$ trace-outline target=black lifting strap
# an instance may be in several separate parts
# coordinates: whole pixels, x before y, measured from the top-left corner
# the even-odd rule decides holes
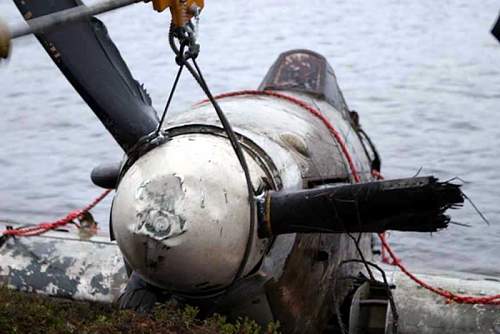
[[[256,191],[253,186],[250,171],[241,145],[228,119],[211,92],[201,71],[196,61],[196,59],[199,54],[199,46],[196,42],[196,36],[192,33],[194,27],[189,27],[192,29],[180,28],[175,28],[172,24],[169,34],[169,42],[172,49],[176,56],[176,61],[180,68],[178,72],[168,99],[167,103],[156,132],[157,135],[161,133],[161,126],[165,119],[174,93],[176,89],[180,76],[184,67],[188,70],[205,94],[212,105],[233,148],[244,174],[246,181],[250,206],[250,224],[248,238],[243,259],[233,279],[233,285],[243,274],[250,256],[250,252],[253,244],[254,232],[257,222],[257,216],[254,209]],[[177,47],[176,40],[180,43],[180,47]]]

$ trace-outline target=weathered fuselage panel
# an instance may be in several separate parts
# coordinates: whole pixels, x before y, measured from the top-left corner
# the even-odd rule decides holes
[[[118,297],[125,286],[127,281],[127,276],[121,254],[116,243],[107,241],[105,237],[95,237],[91,240],[81,240],[78,236],[68,232],[51,232],[45,235],[27,238],[10,238],[0,249],[0,284],[19,290],[80,300],[85,300],[111,303]],[[4,230],[8,224],[16,228],[15,224],[0,223],[0,230]]]

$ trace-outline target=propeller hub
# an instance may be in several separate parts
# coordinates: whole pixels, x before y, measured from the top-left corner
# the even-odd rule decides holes
[[[256,231],[250,231],[250,201],[243,172],[228,139],[210,134],[189,134],[175,137],[141,157],[127,172],[119,184],[112,210],[113,229],[117,242],[129,265],[147,281],[156,286],[180,293],[211,293],[225,288],[232,282],[241,264],[247,260],[244,273],[248,273],[260,260],[267,246],[267,240],[256,238]],[[265,174],[250,155],[246,155],[253,182],[258,183]],[[243,259],[249,238],[249,233],[254,233],[253,244],[248,259]]]

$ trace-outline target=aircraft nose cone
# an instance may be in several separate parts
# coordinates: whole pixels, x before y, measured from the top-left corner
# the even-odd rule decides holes
[[[206,134],[189,134],[175,137],[141,157],[127,172],[119,184],[112,208],[112,224],[116,240],[125,258],[132,268],[151,284],[176,292],[193,293],[207,293],[227,287],[232,281],[242,262],[250,233],[254,233],[254,241],[245,271],[250,271],[259,261],[266,247],[267,240],[260,240],[256,235],[256,230],[250,232],[250,207],[246,183],[241,167],[228,141],[224,138]],[[252,158],[246,155],[253,181],[256,187],[264,174]]]

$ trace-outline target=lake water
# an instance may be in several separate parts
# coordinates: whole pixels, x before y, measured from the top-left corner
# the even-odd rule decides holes
[[[433,234],[392,234],[390,240],[404,261],[414,268],[421,267],[500,275],[500,100],[500,46],[489,33],[500,9],[499,0],[409,1],[387,0],[365,1],[361,0],[339,1],[258,0],[252,1],[235,0],[231,1],[209,1],[200,21],[202,51],[199,61],[214,93],[257,87],[269,67],[280,52],[294,48],[309,48],[325,55],[333,66],[350,107],[360,113],[363,126],[377,145],[383,159],[383,173],[388,178],[413,176],[421,168],[421,175],[432,174],[444,179],[459,177],[466,181],[464,189],[492,222],[489,226],[483,223],[469,205],[453,214],[453,219],[473,226],[469,228],[452,225],[445,231]],[[29,37],[15,42],[10,63],[0,65],[0,141],[0,218],[26,222],[36,222],[56,218],[84,205],[101,191],[90,183],[89,173],[97,163],[121,160],[122,153],[97,119],[61,75],[34,38]],[[162,110],[176,70],[175,64],[167,42],[169,15],[155,13],[148,4],[137,5],[101,16],[136,78],[147,86],[157,110]],[[202,93],[186,74],[183,79],[173,107],[176,112],[184,110],[202,97]],[[20,21],[21,17],[10,1],[0,0],[0,17],[11,23]],[[107,226],[109,199],[95,210],[98,220]]]

